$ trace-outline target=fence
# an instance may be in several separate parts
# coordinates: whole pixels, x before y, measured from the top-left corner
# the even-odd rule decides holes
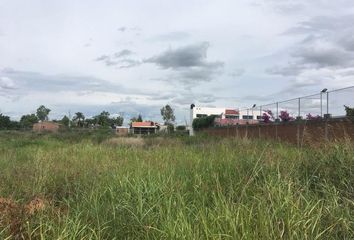
[[[254,118],[256,117],[261,120],[272,121],[281,121],[285,119],[285,121],[291,120],[295,120],[296,118],[309,119],[328,117],[342,117],[346,115],[344,105],[354,107],[354,86],[328,91],[325,89],[320,92],[319,93],[301,97],[272,103],[258,106],[254,105],[250,108],[240,109],[240,112],[248,115],[250,114]]]
[[[246,114],[248,120],[244,120],[246,124],[232,124],[230,125],[206,129],[203,131],[210,135],[239,137],[272,139],[295,143],[300,146],[309,142],[313,143],[327,141],[342,140],[343,138],[354,140],[354,117],[347,117],[344,105],[354,108],[354,86],[330,91],[324,90],[317,94],[277,102],[259,106],[255,105],[251,108],[240,110],[240,114]],[[253,120],[256,114],[258,121],[249,121],[251,115]]]

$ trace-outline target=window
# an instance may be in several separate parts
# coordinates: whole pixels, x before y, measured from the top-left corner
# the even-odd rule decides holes
[[[244,115],[243,114],[242,119],[244,119],[248,120],[253,119],[253,116],[251,115]]]
[[[226,115],[225,118],[228,119],[239,119],[239,116],[231,115]]]
[[[262,116],[257,116],[257,120],[262,120]]]

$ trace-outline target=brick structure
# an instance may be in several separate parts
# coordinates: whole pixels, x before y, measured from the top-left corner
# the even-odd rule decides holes
[[[33,131],[42,132],[42,131],[57,132],[59,130],[60,124],[54,122],[50,122],[47,121],[43,122],[35,123],[33,126]]]

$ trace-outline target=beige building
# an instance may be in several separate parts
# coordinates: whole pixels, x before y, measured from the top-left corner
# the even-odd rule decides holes
[[[44,122],[35,123],[33,126],[33,131],[42,132],[42,131],[57,132],[59,130],[60,124],[53,122],[46,121]]]

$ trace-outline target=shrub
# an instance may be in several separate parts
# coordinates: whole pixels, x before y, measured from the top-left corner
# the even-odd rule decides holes
[[[281,111],[279,117],[283,122],[287,122],[295,120],[293,119],[295,118],[291,117],[287,111]]]
[[[271,110],[266,110],[264,114],[263,112],[262,118],[264,123],[268,123],[274,121],[274,116]]]
[[[354,108],[352,108],[348,106],[344,105],[346,113],[346,116],[349,117],[354,117]]]
[[[214,125],[215,116],[204,116],[206,117],[202,117],[194,119],[192,125],[194,130],[197,130],[210,127]]]
[[[310,113],[309,112],[306,116],[306,119],[309,120],[320,120],[321,118],[321,116],[317,115],[313,115]]]
[[[186,130],[186,126],[182,125],[180,125],[176,127],[176,130],[181,131],[185,131]]]

